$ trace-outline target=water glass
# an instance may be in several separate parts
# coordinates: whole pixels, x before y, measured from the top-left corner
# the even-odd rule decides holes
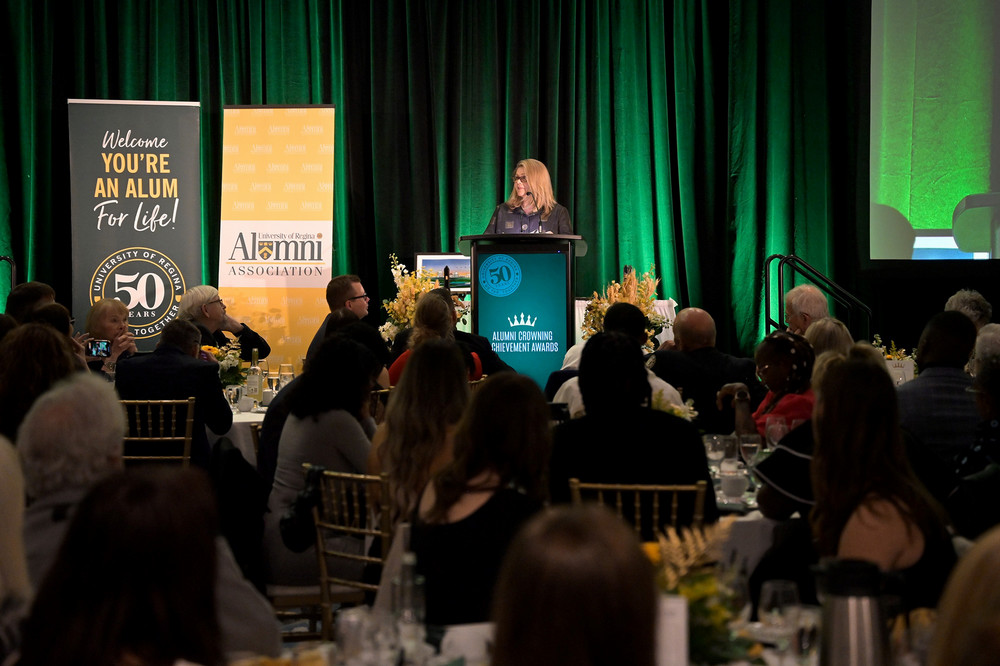
[[[235,414],[239,413],[239,403],[243,396],[244,388],[242,385],[237,385],[227,385],[225,388],[225,394],[233,413]]]
[[[765,434],[769,448],[774,448],[789,431],[787,422],[783,416],[774,415],[766,417],[765,428]]]
[[[748,480],[746,470],[742,463],[735,461],[726,461],[722,463],[720,474],[721,481],[720,486],[724,496],[730,501],[741,500],[748,487]]]
[[[770,580],[764,582],[761,589],[759,612],[760,621],[766,629],[769,636],[774,641],[778,654],[783,656],[790,646],[798,631],[800,610],[798,591],[796,583],[788,580]]]
[[[747,465],[753,467],[756,457],[760,450],[761,446],[761,437],[757,434],[744,434],[740,436],[740,449],[743,460]]]
[[[718,476],[719,470],[719,465],[723,458],[725,453],[724,443],[722,440],[722,436],[714,434],[707,434],[702,436],[703,441],[710,470],[712,471],[713,475]]]

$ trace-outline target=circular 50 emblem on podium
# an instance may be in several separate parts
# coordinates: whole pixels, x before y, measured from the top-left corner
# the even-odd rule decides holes
[[[480,265],[478,279],[481,288],[494,297],[505,297],[515,292],[521,283],[522,277],[521,267],[513,257],[505,254],[496,254],[490,256]]]

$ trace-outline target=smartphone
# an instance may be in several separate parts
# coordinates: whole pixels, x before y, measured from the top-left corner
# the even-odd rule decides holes
[[[93,339],[86,342],[86,355],[93,357],[109,357],[111,354],[111,346],[112,344],[110,340],[97,340]]]

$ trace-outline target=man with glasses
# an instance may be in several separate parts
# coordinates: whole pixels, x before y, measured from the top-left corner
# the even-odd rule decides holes
[[[368,311],[370,298],[367,294],[358,276],[351,274],[336,276],[330,280],[326,289],[326,298],[331,314],[326,317],[311,341],[306,354],[307,362],[315,355],[326,336],[326,330],[333,313],[341,308],[345,308],[355,315],[358,319],[362,319],[368,315]]]

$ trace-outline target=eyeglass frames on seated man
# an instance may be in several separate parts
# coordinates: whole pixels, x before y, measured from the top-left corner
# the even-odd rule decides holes
[[[361,299],[370,300],[368,295],[365,293],[362,294],[357,296],[350,297],[345,300],[350,301]]]

